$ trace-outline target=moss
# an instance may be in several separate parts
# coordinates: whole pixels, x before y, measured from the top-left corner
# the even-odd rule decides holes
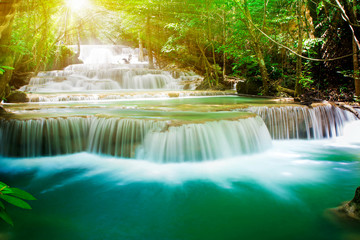
[[[9,96],[6,97],[6,102],[9,103],[16,103],[29,102],[29,98],[27,97],[26,93],[19,91],[13,91],[15,92],[11,92]]]
[[[354,197],[351,201],[347,202],[346,202],[341,206],[336,208],[330,209],[330,213],[331,211],[337,218],[337,220],[341,220],[341,222],[356,223],[358,226],[360,223],[360,187],[358,187],[355,192],[355,196]]]

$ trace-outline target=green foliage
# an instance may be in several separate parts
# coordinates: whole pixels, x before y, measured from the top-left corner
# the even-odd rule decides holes
[[[6,208],[3,202],[6,202],[20,208],[27,209],[31,209],[31,206],[26,202],[23,200],[37,200],[32,195],[20,189],[16,188],[10,187],[4,183],[0,182],[0,199],[3,201],[0,201],[0,218],[2,219],[9,224],[13,226],[14,224],[12,220],[6,211]]]
[[[306,75],[301,77],[299,82],[303,88],[305,88],[309,89],[314,82],[314,79],[308,74]]]
[[[0,66],[0,75],[3,75],[4,74],[6,70],[14,70],[14,68],[13,67],[5,66]]]
[[[265,62],[270,82],[277,82],[294,87],[297,56],[271,41],[256,29],[251,30],[252,24],[277,42],[293,49],[297,47],[299,23],[298,19],[302,19],[303,35],[303,56],[314,58],[329,58],[338,56],[332,54],[336,49],[332,47],[336,41],[341,46],[344,36],[350,36],[339,23],[343,22],[339,9],[329,5],[329,1],[316,0],[312,1],[304,1],[302,16],[296,11],[299,1],[291,0],[268,1],[260,0],[150,0],[133,1],[129,0],[92,0],[94,7],[81,13],[68,10],[63,0],[30,0],[21,2],[20,11],[15,18],[10,49],[15,56],[15,70],[28,71],[35,71],[47,70],[55,66],[62,55],[60,45],[76,45],[79,41],[83,44],[130,44],[134,47],[138,46],[140,38],[144,47],[152,50],[159,66],[175,62],[183,67],[189,67],[207,77],[210,85],[217,84],[222,74],[245,77],[249,79],[258,79],[265,71],[259,71],[259,63]],[[324,86],[328,78],[323,76],[324,67],[331,67],[331,63],[310,62],[303,60],[303,76],[300,82],[304,88],[321,82]],[[0,67],[0,75],[6,70]],[[348,1],[344,1],[344,5],[350,6]],[[259,58],[259,50],[263,56]],[[350,70],[347,68],[339,70]]]

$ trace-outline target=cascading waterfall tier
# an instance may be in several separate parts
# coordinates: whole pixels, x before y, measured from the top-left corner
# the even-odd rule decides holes
[[[149,130],[156,129],[162,129],[165,125],[165,121],[150,121],[131,119],[100,118],[92,117],[88,118],[82,117],[70,117],[66,118],[57,118],[21,120],[1,120],[0,137],[0,142],[3,146],[0,151],[0,154],[4,156],[19,157],[51,156],[85,151],[97,153],[101,153],[123,157],[132,157],[132,147],[140,141]]]
[[[58,155],[85,151],[94,153],[111,155],[126,158],[132,158],[160,162],[178,162],[211,160],[263,151],[271,145],[271,138],[263,121],[258,117],[253,117],[231,121],[225,120],[200,123],[181,124],[180,122],[164,121],[159,121],[143,119],[128,119],[85,117],[70,117],[66,118],[55,118],[24,120],[0,120],[0,155],[8,157],[29,157]]]
[[[21,88],[20,91],[33,92],[73,92],[96,91],[118,91],[126,89],[138,90],[141,89],[163,89],[172,90],[195,89],[196,81],[200,77],[192,73],[188,73],[164,71],[152,69],[148,69],[148,62],[137,62],[137,50],[122,46],[101,46],[82,46],[80,58],[85,64],[79,64],[71,65],[62,70],[43,72],[38,73],[38,75],[30,80],[29,84]]]
[[[214,160],[214,159],[225,158],[258,152],[262,152],[271,146],[271,138],[265,125],[261,119],[257,117],[253,118],[243,119],[239,121],[228,121],[210,122],[203,124],[189,124],[176,127],[169,127],[166,131],[156,132],[153,131],[146,135],[144,142],[137,150],[137,158],[161,162],[178,162]]]
[[[264,121],[273,139],[318,139],[334,137],[342,135],[344,124],[349,121],[357,120],[354,114],[350,112],[331,105],[325,105],[312,108],[297,106],[267,107],[250,107],[248,110],[260,116]]]

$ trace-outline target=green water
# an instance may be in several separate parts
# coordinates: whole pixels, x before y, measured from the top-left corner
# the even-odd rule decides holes
[[[29,211],[9,206],[8,211],[15,223],[15,228],[0,222],[0,240],[96,240],[100,239],[159,240],[189,240],[288,239],[350,239],[360,239],[360,226],[341,222],[328,215],[326,210],[337,206],[353,197],[356,187],[360,185],[360,144],[357,137],[346,136],[324,140],[305,140],[273,141],[272,147],[265,152],[203,162],[158,164],[146,161],[83,153],[49,157],[25,158],[10,158],[0,157],[0,180],[10,185],[21,188],[33,194],[39,200],[31,202],[33,209]],[[253,106],[278,106],[282,105],[270,99],[234,97],[208,97],[200,98],[104,101],[83,102],[11,104],[4,107],[11,112],[10,119],[80,116],[91,116],[189,121],[203,121],[252,117],[253,113],[229,111]]]
[[[10,111],[20,112],[25,111],[46,111],[50,109],[57,109],[61,111],[74,109],[78,110],[85,109],[116,109],[120,110],[127,109],[158,110],[169,110],[167,111],[175,110],[206,111],[217,111],[226,110],[230,107],[235,108],[246,108],[250,106],[282,105],[274,99],[231,96],[218,97],[191,97],[185,98],[163,99],[129,99],[101,101],[89,101],[83,102],[79,101],[71,102],[51,102],[16,104],[10,104],[3,106]]]
[[[219,160],[211,162],[175,164],[157,164],[144,161],[126,160],[83,153],[72,155],[43,158],[19,159],[2,158],[0,174],[2,179],[11,185],[20,187],[34,194],[39,199],[31,203],[33,210],[25,211],[9,207],[9,213],[14,217],[15,228],[0,224],[0,239],[53,239],[195,239],[360,239],[360,227],[340,224],[325,215],[325,210],[352,198],[355,188],[360,184],[360,145],[349,144],[344,137],[321,141],[274,141],[273,148],[264,153]]]

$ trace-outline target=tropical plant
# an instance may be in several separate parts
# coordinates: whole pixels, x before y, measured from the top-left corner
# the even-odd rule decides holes
[[[37,199],[30,194],[20,189],[16,188],[10,187],[6,184],[2,182],[0,182],[0,218],[2,219],[9,224],[13,226],[14,224],[12,220],[8,214],[7,214],[4,202],[6,202],[20,208],[27,209],[31,209],[31,206],[26,202],[23,200],[35,200]]]
[[[13,67],[5,66],[0,66],[0,75],[3,75],[4,74],[6,70],[14,70],[14,68]]]

